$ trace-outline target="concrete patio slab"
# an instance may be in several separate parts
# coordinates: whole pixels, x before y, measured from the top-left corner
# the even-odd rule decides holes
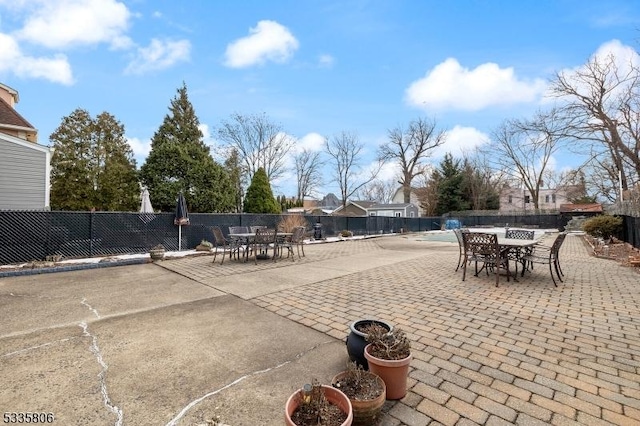
[[[464,283],[456,269],[458,244],[420,241],[406,235],[359,241],[305,246],[306,257],[295,261],[211,264],[211,257],[186,258],[154,264],[0,279],[0,384],[0,405],[4,411],[52,411],[64,425],[203,425],[214,416],[229,425],[281,425],[285,398],[303,383],[315,378],[325,382],[342,369],[347,358],[344,342],[349,323],[361,317],[378,317],[406,330],[412,342],[413,356],[407,397],[385,405],[384,426],[495,424],[587,424],[640,425],[640,276],[636,269],[621,267],[617,262],[591,257],[580,236],[568,235],[561,252],[564,281],[554,288],[547,268],[537,267],[517,282],[496,281],[492,276],[468,276]]]

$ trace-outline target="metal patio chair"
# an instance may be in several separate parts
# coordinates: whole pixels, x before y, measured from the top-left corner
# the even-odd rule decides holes
[[[557,283],[554,276],[554,271],[560,282],[563,282],[562,276],[564,275],[560,267],[559,254],[560,249],[566,237],[566,233],[564,232],[558,234],[551,247],[547,248],[543,248],[542,246],[536,246],[531,254],[523,257],[528,262],[548,265],[553,283],[557,288]],[[525,269],[522,272],[522,276],[524,276]]]
[[[463,275],[462,280],[465,281],[467,267],[472,261],[475,265],[475,276],[478,276],[480,272],[484,269],[488,275],[491,270],[496,275],[496,288],[499,283],[500,271],[505,269],[508,282],[510,279],[509,260],[505,253],[501,248],[498,242],[497,235],[492,233],[469,232],[462,234],[465,253],[463,265]],[[482,268],[478,269],[478,263],[482,264]]]

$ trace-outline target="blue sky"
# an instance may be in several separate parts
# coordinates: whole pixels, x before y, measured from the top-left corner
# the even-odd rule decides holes
[[[232,114],[264,113],[303,146],[320,149],[322,139],[343,131],[356,132],[364,146],[362,165],[372,162],[377,146],[386,140],[388,130],[420,117],[435,118],[439,129],[449,132],[446,146],[434,155],[434,163],[444,154],[486,143],[490,133],[506,118],[528,118],[544,104],[544,93],[549,78],[559,71],[578,68],[597,52],[635,52],[640,38],[640,3],[636,0],[494,0],[295,1],[33,0],[0,0],[0,81],[20,92],[17,110],[39,130],[39,143],[49,145],[48,137],[75,108],[85,108],[94,116],[106,110],[123,123],[139,166],[144,162],[152,135],[160,125],[177,90],[185,81],[208,144],[216,146],[215,129]],[[557,155],[553,166],[560,169],[576,164],[577,156]],[[288,179],[274,183],[277,193],[296,194]],[[336,186],[327,179],[322,192],[339,192]],[[384,175],[391,178],[394,169],[387,168]]]

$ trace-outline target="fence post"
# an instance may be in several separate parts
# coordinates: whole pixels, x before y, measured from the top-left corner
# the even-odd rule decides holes
[[[94,242],[94,211],[90,211],[90,218],[89,227],[90,225],[89,234],[90,238],[89,243],[90,253],[90,257],[93,257],[94,253],[93,240]]]

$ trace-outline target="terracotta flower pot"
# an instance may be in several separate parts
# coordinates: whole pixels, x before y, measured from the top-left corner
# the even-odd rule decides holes
[[[350,360],[355,362],[365,370],[369,369],[367,360],[364,356],[364,349],[367,344],[366,339],[366,334],[359,330],[357,328],[369,326],[375,324],[387,329],[390,333],[393,329],[393,326],[386,321],[374,319],[359,319],[350,324],[350,332],[346,339],[347,352],[348,352]]]
[[[369,370],[383,379],[386,386],[386,398],[390,400],[396,400],[401,399],[407,394],[407,382],[409,367],[412,355],[400,360],[390,360],[378,358],[368,353],[371,345],[367,345],[364,351],[364,355],[369,364]]]
[[[381,411],[386,399],[386,386],[384,381],[377,375],[369,371],[364,371],[362,374],[373,376],[382,390],[381,394],[376,398],[365,400],[352,398],[348,396],[352,406],[353,416],[353,426],[367,426],[375,424],[380,415]],[[350,373],[348,371],[344,371],[337,374],[332,380],[332,386],[334,386]]]
[[[325,396],[329,402],[339,407],[343,412],[347,413],[347,419],[343,422],[341,426],[350,426],[353,421],[353,415],[351,403],[348,397],[341,391],[330,386],[322,385]],[[291,416],[295,411],[299,405],[302,397],[302,389],[299,389],[288,398],[285,408],[285,424],[288,426],[303,426],[301,425],[297,425],[292,421]]]

